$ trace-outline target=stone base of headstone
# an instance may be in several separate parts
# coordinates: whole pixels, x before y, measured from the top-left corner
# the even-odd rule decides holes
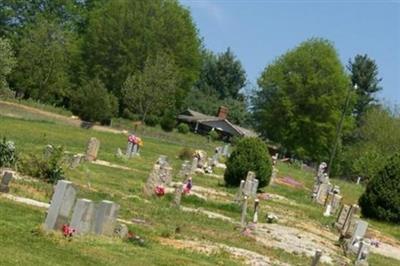
[[[63,180],[59,180],[56,186],[55,191],[52,197],[51,204],[48,210],[44,225],[45,230],[60,230],[64,224],[68,224],[70,214],[75,202],[76,193],[77,193],[75,189],[70,181]]]
[[[124,224],[119,224],[115,227],[114,232],[114,234],[119,237],[119,238],[124,239],[128,236],[129,231],[127,226]]]

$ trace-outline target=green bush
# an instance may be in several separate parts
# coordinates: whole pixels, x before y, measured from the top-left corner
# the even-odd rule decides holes
[[[49,183],[56,183],[58,180],[66,178],[64,176],[63,163],[64,165],[64,151],[63,147],[53,147],[52,151],[46,155],[45,151],[41,154],[30,154],[26,156],[21,158],[18,163],[18,170],[23,173],[27,175],[41,179]]]
[[[226,164],[227,168],[225,172],[224,179],[227,185],[232,186],[239,186],[241,180],[246,178],[248,171],[254,171],[259,182],[259,187],[263,187],[269,184],[270,179],[272,171],[272,163],[268,151],[266,144],[259,138],[244,138],[238,142],[235,150],[233,151]]]
[[[190,148],[186,147],[182,148],[179,152],[178,157],[182,160],[191,160],[193,158],[194,150]]]
[[[180,123],[177,127],[178,132],[184,134],[185,134],[189,133],[190,129],[188,125],[184,123]]]
[[[15,145],[13,141],[7,141],[5,137],[4,137],[2,141],[1,143],[0,141],[0,167],[13,167],[15,164],[17,159]]]
[[[359,200],[359,204],[363,215],[367,217],[390,222],[400,223],[400,153],[398,153],[389,159],[384,167],[368,184],[366,190]]]
[[[162,117],[160,123],[161,127],[164,131],[171,132],[174,128],[176,124],[176,122],[175,115],[171,112],[166,112]]]
[[[144,123],[148,126],[154,127],[160,123],[160,120],[158,116],[152,115],[148,115],[145,119]]]
[[[88,82],[79,90],[74,92],[71,96],[71,109],[74,114],[78,115],[81,119],[89,122],[93,122],[97,121],[103,124],[109,122],[111,118],[115,116],[118,110],[118,105],[117,98],[108,92],[101,81],[99,79],[95,79]]]
[[[213,130],[211,130],[208,134],[210,138],[214,141],[219,139],[220,137],[220,136],[217,131]]]

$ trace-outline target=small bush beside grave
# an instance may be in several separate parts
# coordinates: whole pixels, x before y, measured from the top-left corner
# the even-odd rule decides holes
[[[177,127],[178,132],[184,134],[185,134],[189,133],[190,129],[188,125],[183,123],[180,123]]]
[[[63,168],[64,158],[64,151],[63,147],[53,147],[51,151],[45,150],[43,154],[30,154],[23,157],[19,160],[18,165],[18,170],[23,173],[37,178],[42,179],[49,183],[55,183],[59,180],[64,179],[64,172]]]
[[[269,183],[272,171],[272,163],[268,151],[266,144],[259,138],[244,138],[238,142],[236,149],[233,151],[226,164],[227,168],[225,172],[224,179],[227,185],[234,186],[239,186],[242,179],[244,179],[249,171],[254,171],[259,182],[259,187],[266,187]]]
[[[360,207],[364,216],[395,223],[400,223],[400,152],[391,157],[384,167],[368,184],[366,190],[359,200]]]
[[[191,160],[193,158],[194,150],[190,148],[186,147],[182,148],[179,152],[178,157],[182,160]]]
[[[176,124],[176,120],[174,114],[171,112],[166,112],[161,119],[160,123],[161,127],[164,131],[171,132],[174,128]]]
[[[13,141],[6,140],[6,138],[3,138],[2,142],[0,142],[0,167],[13,167],[15,164],[17,160],[15,145]]]
[[[150,115],[146,116],[146,117],[144,121],[147,126],[149,126],[154,127],[160,123],[160,120],[158,116],[153,115]]]

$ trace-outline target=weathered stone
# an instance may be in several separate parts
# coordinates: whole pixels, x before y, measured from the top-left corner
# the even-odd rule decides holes
[[[70,162],[70,168],[76,168],[83,160],[85,156],[82,154],[75,154],[77,155],[73,155]]]
[[[241,224],[243,227],[246,226],[246,222],[247,210],[247,203],[248,199],[247,196],[244,196],[244,197],[242,205],[241,223]]]
[[[129,231],[128,227],[124,224],[119,224],[115,227],[114,231],[115,235],[123,239],[127,237],[129,232]]]
[[[362,240],[363,239],[368,227],[368,223],[364,221],[360,220],[357,220],[355,224],[356,224],[354,229],[352,232],[352,236],[349,242],[349,244],[348,249],[354,252],[357,252],[359,248],[360,243]]]
[[[44,225],[45,230],[60,230],[64,224],[68,224],[70,214],[75,202],[76,191],[71,182],[64,180],[59,180],[57,183],[54,194],[53,194],[50,207],[48,210]]]
[[[89,140],[87,147],[85,159],[88,161],[93,161],[97,159],[98,153],[100,146],[100,141],[97,139],[93,137]]]
[[[119,205],[118,205],[111,201],[103,200],[97,205],[96,210],[95,220],[93,230],[94,233],[99,235],[103,235],[112,236],[113,234],[116,223],[117,215],[118,215]]]
[[[183,191],[183,187],[184,187],[182,183],[181,183],[177,185],[176,184],[174,195],[174,199],[173,204],[177,207],[179,207],[180,206],[181,198]]]
[[[337,220],[335,224],[336,228],[340,230],[342,229],[345,223],[349,212],[351,207],[348,205],[343,205],[339,213]]]
[[[337,194],[334,194],[331,205],[332,207],[332,213],[336,213],[337,211],[340,207],[342,199],[342,196]]]
[[[0,186],[0,192],[4,193],[8,193],[9,191],[9,183],[12,179],[13,177],[13,172],[9,171],[4,171]]]
[[[317,203],[324,205],[326,201],[328,194],[332,187],[332,185],[328,183],[321,183],[318,187],[318,191],[315,199]]]
[[[90,200],[86,199],[78,199],[75,205],[72,216],[70,226],[75,229],[77,234],[86,234],[91,232],[95,217],[95,207],[94,203]]]
[[[126,152],[126,156],[127,158],[131,158],[133,149],[133,145],[134,145],[133,143],[128,141],[127,146]]]
[[[154,194],[154,190],[157,185],[158,181],[159,174],[161,166],[158,164],[154,164],[153,167],[152,171],[151,171],[144,188],[144,193],[148,196],[150,196]]]

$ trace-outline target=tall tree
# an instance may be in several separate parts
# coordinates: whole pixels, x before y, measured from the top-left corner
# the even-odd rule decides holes
[[[175,104],[175,97],[177,86],[177,72],[175,66],[169,57],[164,54],[159,54],[155,57],[149,57],[146,61],[143,71],[130,75],[124,83],[122,90],[124,104],[131,112],[140,114],[143,121],[145,120],[147,115],[162,115],[166,110],[173,111]]]
[[[15,66],[16,62],[12,48],[8,40],[6,39],[0,38],[0,95],[8,89],[7,77]]]
[[[366,55],[356,55],[354,60],[349,60],[347,67],[350,72],[353,85],[357,84],[358,88],[357,93],[357,101],[355,105],[354,112],[359,123],[362,116],[371,104],[375,103],[376,99],[374,94],[383,88],[379,86],[379,82],[383,79],[378,78],[378,67],[375,61],[369,57],[365,54]]]
[[[68,53],[71,37],[67,32],[62,30],[59,24],[41,17],[32,25],[26,29],[20,43],[20,49],[17,56],[18,64],[15,72],[13,76],[14,85],[18,93],[23,93],[25,98],[31,98],[54,104],[62,104],[63,99],[67,94],[67,90],[69,86],[68,70],[69,58]]]
[[[253,106],[255,125],[264,137],[281,144],[293,154],[301,158],[319,161],[328,157],[335,139],[337,125],[344,106],[344,102],[349,89],[349,81],[333,45],[329,41],[322,39],[311,39],[302,43],[297,47],[276,59],[273,63],[265,68],[258,80],[258,84],[261,89],[256,95]],[[350,113],[345,118],[345,130],[351,123]]]
[[[200,64],[200,40],[197,35],[197,31],[188,10],[184,8],[175,0],[155,0],[151,1],[143,0],[114,0],[107,3],[91,12],[84,47],[85,58],[91,76],[98,76],[113,93],[122,101],[120,92],[123,83],[130,74],[142,71],[147,58],[160,53],[166,53],[174,63],[178,72],[177,88],[175,92],[175,100],[177,107],[181,104],[198,75]]]

